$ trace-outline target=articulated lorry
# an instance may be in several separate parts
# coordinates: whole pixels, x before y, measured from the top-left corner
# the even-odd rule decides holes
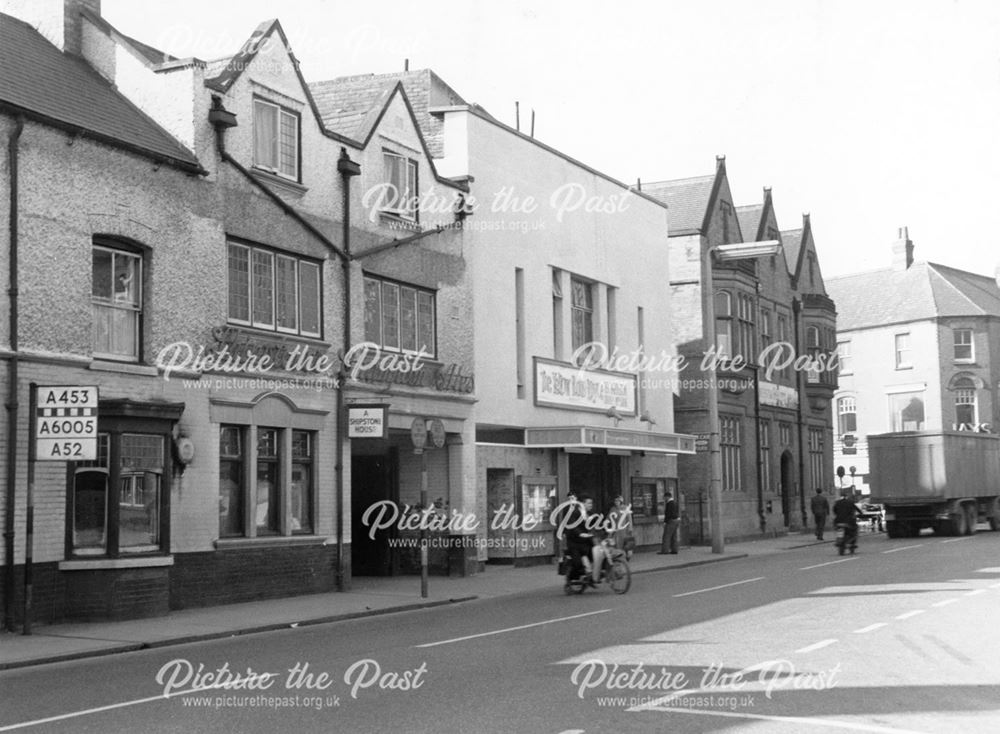
[[[1000,436],[983,433],[947,431],[921,431],[868,435],[871,501],[885,506],[886,530],[890,538],[916,536],[927,526],[942,535],[964,535],[974,533],[977,522],[988,522],[992,530],[1000,530]]]

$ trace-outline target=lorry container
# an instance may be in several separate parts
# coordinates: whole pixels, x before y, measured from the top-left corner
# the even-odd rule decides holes
[[[871,501],[885,506],[886,530],[889,537],[917,536],[923,528],[932,528],[936,534],[963,535],[973,533],[978,522],[988,522],[992,530],[1000,529],[1000,435],[959,431],[920,431],[868,435],[870,471]]]

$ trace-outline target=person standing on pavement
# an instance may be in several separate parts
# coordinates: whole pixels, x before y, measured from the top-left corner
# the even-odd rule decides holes
[[[822,493],[822,488],[816,488],[816,494],[811,501],[811,508],[815,521],[815,532],[817,539],[823,540],[823,534],[827,517],[830,511],[830,506],[828,500]]]
[[[666,502],[664,516],[664,527],[659,554],[678,554],[677,537],[677,532],[679,524],[679,513],[677,504],[673,497],[671,492],[668,491],[665,496]]]

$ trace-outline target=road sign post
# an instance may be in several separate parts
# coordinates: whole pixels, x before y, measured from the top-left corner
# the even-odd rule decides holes
[[[36,461],[84,461],[97,459],[98,388],[94,386],[39,386],[35,383],[30,383],[29,402],[30,430],[27,474],[24,590],[24,616],[23,633],[30,636],[33,596],[33,540],[35,467]]]

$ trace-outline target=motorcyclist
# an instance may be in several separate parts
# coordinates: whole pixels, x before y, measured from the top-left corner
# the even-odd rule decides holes
[[[834,522],[835,527],[843,525],[845,529],[844,546],[849,546],[853,547],[857,546],[858,526],[857,520],[860,513],[859,509],[849,494],[845,492],[834,504],[833,508]]]
[[[591,585],[595,585],[600,579],[600,572],[603,561],[603,548],[597,544],[594,531],[586,526],[586,521],[593,511],[593,500],[589,497],[583,497],[573,503],[565,523],[565,533],[567,548],[572,560],[571,575],[581,575],[581,566],[591,574]]]

